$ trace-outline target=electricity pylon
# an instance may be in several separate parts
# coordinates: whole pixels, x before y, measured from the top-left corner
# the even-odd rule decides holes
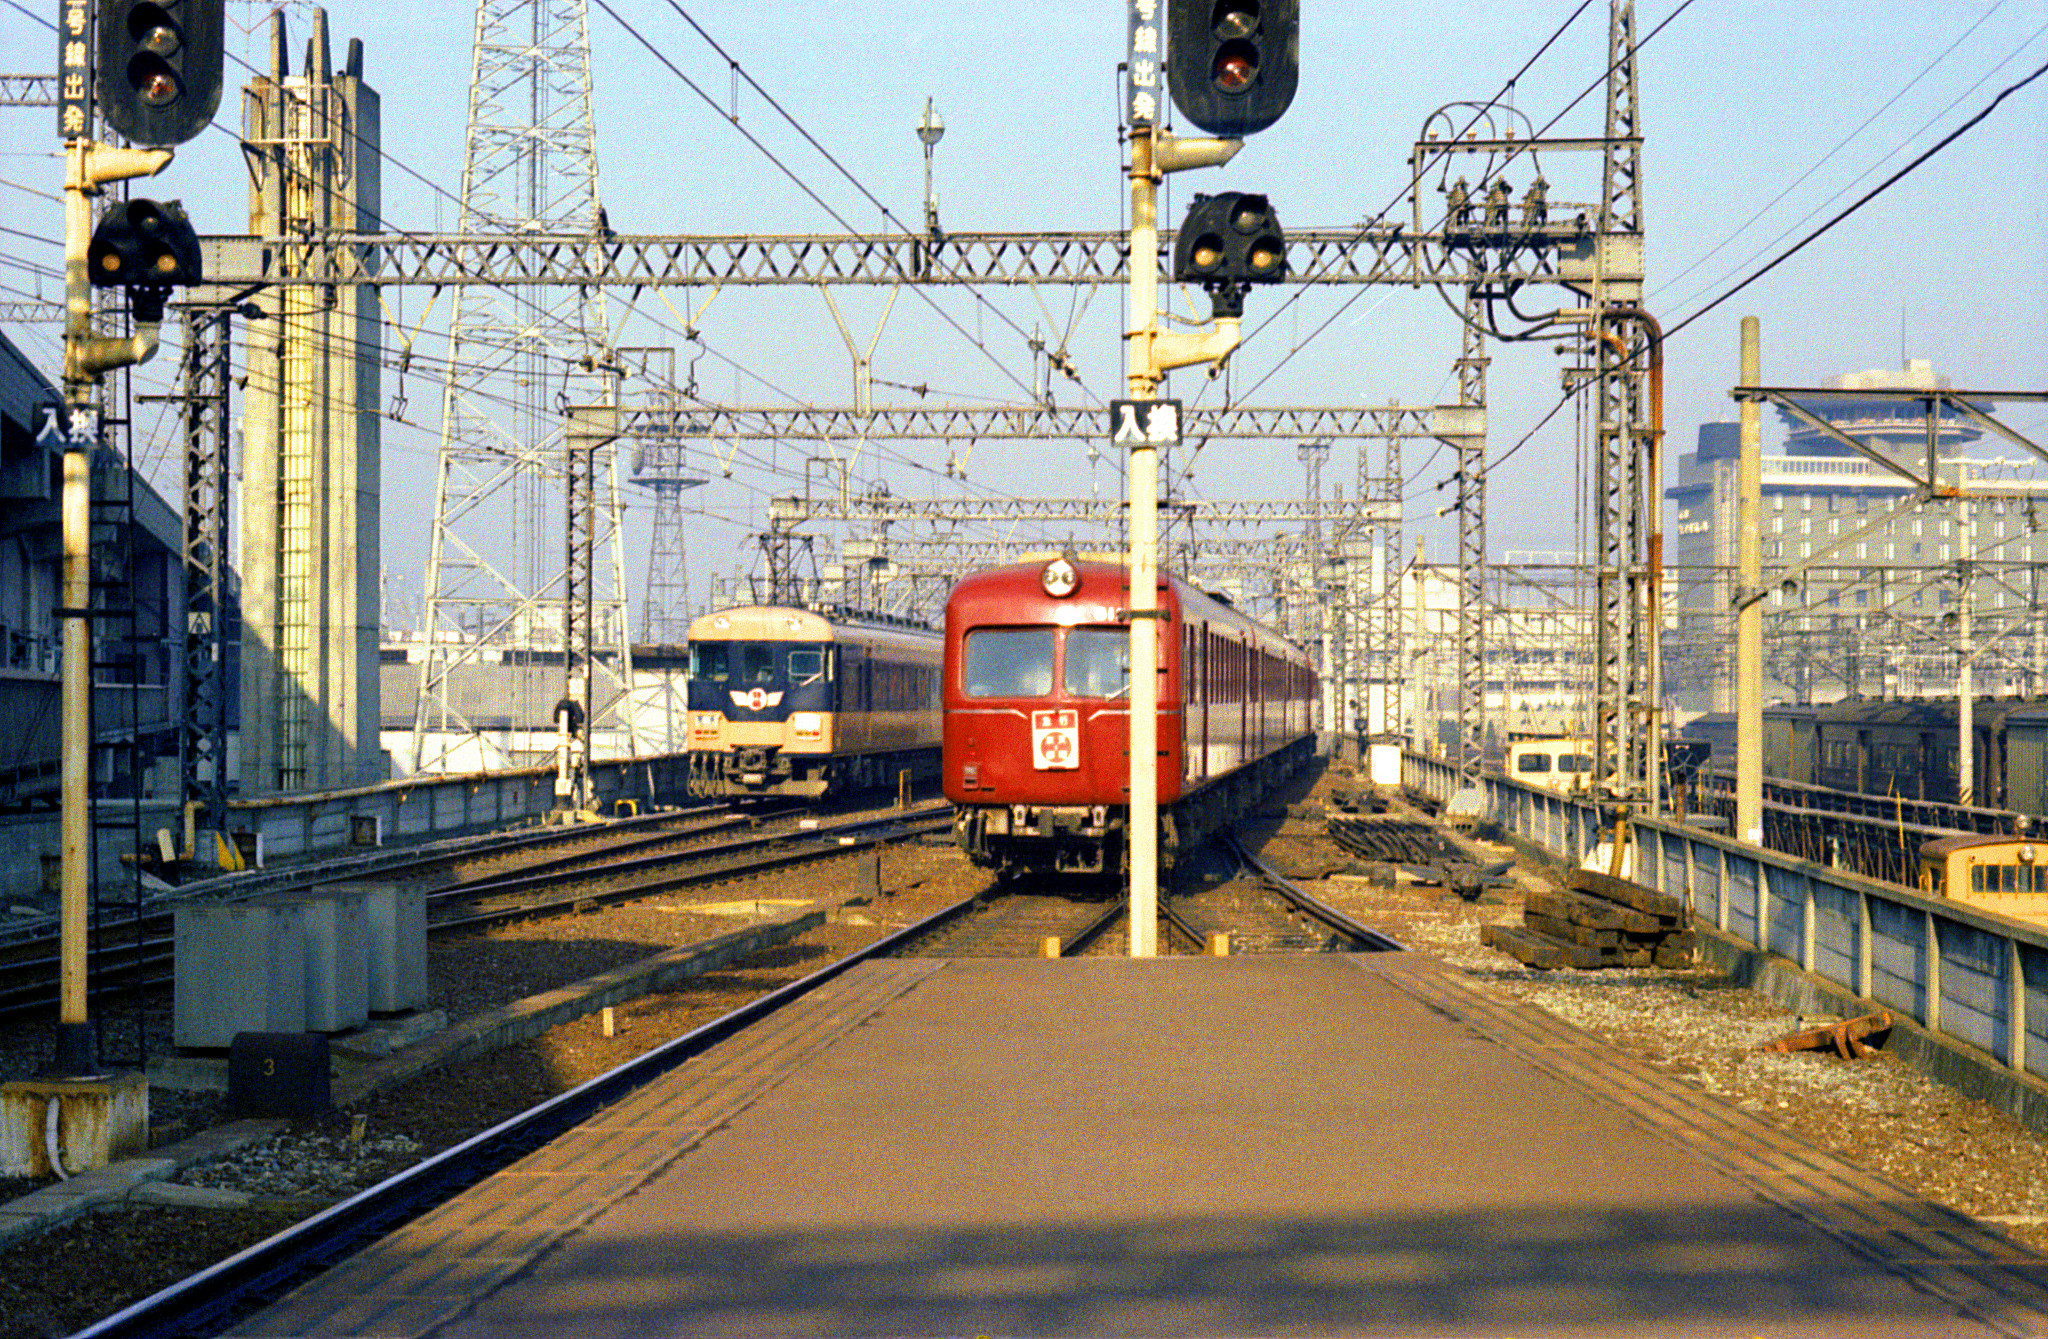
[[[436,503],[425,589],[425,649],[410,752],[414,772],[534,761],[535,748],[508,747],[517,757],[466,748],[488,725],[529,726],[545,721],[562,688],[531,674],[517,676],[519,700],[489,702],[492,719],[459,703],[451,675],[464,664],[513,652],[562,652],[580,643],[615,653],[594,658],[590,691],[593,727],[609,714],[626,728],[631,670],[615,449],[601,448],[605,463],[588,486],[604,496],[582,500],[565,433],[565,407],[616,402],[615,361],[602,298],[589,288],[458,288],[450,330],[450,374],[444,390]],[[459,232],[584,237],[609,231],[599,201],[586,7],[582,0],[478,0]],[[585,507],[592,516],[597,561],[591,591],[577,590],[569,542]]]

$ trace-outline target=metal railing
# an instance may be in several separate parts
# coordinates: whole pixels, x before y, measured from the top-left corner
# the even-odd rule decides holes
[[[1776,956],[1853,995],[1912,1019],[1932,1034],[1975,1049],[2010,1071],[2048,1079],[2048,931],[1898,886],[1749,845],[1667,819],[1636,820],[1631,878],[1666,895],[1682,898],[1700,923],[1713,926],[1748,947]],[[1575,866],[1605,838],[1597,808],[1584,801],[1492,776],[1482,778],[1485,820]],[[1441,801],[1460,785],[1454,765],[1410,754],[1404,758],[1403,783]]]

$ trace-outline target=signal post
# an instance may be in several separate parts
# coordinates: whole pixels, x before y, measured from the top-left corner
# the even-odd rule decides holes
[[[174,157],[169,146],[189,140],[209,124],[221,98],[224,0],[170,0],[155,5],[132,0],[67,0],[59,7],[59,135],[65,146],[65,343],[63,377],[66,414],[62,479],[62,621],[61,741],[60,1004],[52,1073],[73,1076],[97,1073],[94,1037],[87,1015],[86,937],[92,854],[88,812],[91,670],[90,490],[92,456],[100,441],[93,392],[105,371],[146,362],[156,351],[165,300],[173,287],[200,281],[198,238],[176,203],[118,202],[94,229],[91,200],[108,183],[158,174]],[[136,333],[124,338],[92,333],[94,286],[126,289]],[[95,106],[111,126],[138,147],[116,147],[92,139]]]
[[[1180,441],[1178,402],[1156,400],[1159,384],[1170,369],[1207,362],[1214,377],[1240,341],[1241,298],[1245,282],[1278,281],[1284,274],[1284,245],[1268,209],[1260,223],[1263,246],[1249,248],[1265,260],[1269,279],[1228,273],[1247,249],[1223,234],[1197,264],[1189,259],[1194,237],[1185,226],[1176,248],[1176,278],[1200,279],[1216,299],[1213,326],[1199,335],[1160,331],[1157,308],[1157,184],[1164,173],[1225,164],[1242,148],[1241,136],[1269,126],[1284,111],[1296,84],[1296,0],[1129,0],[1124,118],[1130,127],[1130,212],[1127,400],[1112,404],[1111,443],[1129,447],[1130,526],[1127,612],[1131,628],[1129,718],[1129,952],[1132,957],[1156,956],[1158,897],[1158,651],[1163,639],[1158,598],[1158,447]],[[1222,138],[1181,138],[1159,130],[1162,76],[1184,116]]]

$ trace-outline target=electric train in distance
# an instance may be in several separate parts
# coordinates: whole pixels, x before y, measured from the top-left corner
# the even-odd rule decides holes
[[[875,616],[777,606],[749,606],[718,611],[695,619],[689,627],[690,672],[687,686],[689,790],[692,795],[752,798],[772,796],[823,797],[896,783],[903,772],[927,781],[938,769],[940,758],[940,681],[944,639],[929,627]]]
[[[955,807],[955,841],[975,863],[1007,876],[1029,872],[1113,873],[1127,867],[1130,618],[1128,573],[1121,561],[1063,556],[970,574],[955,585],[945,611],[943,792]],[[1312,709],[1318,681],[1303,650],[1229,604],[1168,573],[1158,579],[1158,783],[1161,866],[1253,809],[1274,784],[1314,756]]]

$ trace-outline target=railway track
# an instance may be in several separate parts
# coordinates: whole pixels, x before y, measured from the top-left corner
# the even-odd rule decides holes
[[[670,891],[693,884],[741,878],[800,863],[843,855],[944,828],[950,821],[942,805],[808,829],[789,829],[704,846],[704,837],[757,820],[725,812],[687,826],[582,848],[526,864],[519,873],[487,875],[431,887],[427,894],[430,935],[477,929],[524,918],[577,912]],[[173,981],[173,913],[168,909],[144,920],[138,941],[106,948],[90,960],[97,987],[126,990],[160,988]],[[21,954],[0,966],[0,1019],[16,1019],[49,1011],[56,1001],[57,961],[55,939],[49,939],[35,955]],[[378,878],[427,877],[448,867],[446,860],[425,859],[384,869]],[[543,844],[517,840],[504,844],[508,850]]]
[[[950,829],[950,808],[940,805],[812,829],[759,835],[683,850],[638,854],[556,870],[454,884],[428,893],[429,932],[477,928],[529,917],[568,913],[657,895],[694,884],[726,881],[869,849],[881,844]]]
[[[758,1022],[865,961],[888,956],[972,910],[974,899],[967,899],[877,941],[442,1152],[235,1255],[78,1332],[74,1339],[141,1339],[146,1336],[204,1336],[218,1334],[358,1248],[455,1196],[712,1046]]]
[[[1440,883],[1467,900],[1476,900],[1487,884],[1503,875],[1513,862],[1490,861],[1433,825],[1406,818],[1376,816],[1333,818],[1329,824],[1330,837],[1340,849],[1362,860],[1405,869],[1430,882]]]
[[[1076,897],[1054,892],[1005,891],[989,899],[977,899],[970,910],[900,949],[894,956],[957,958],[1003,958],[1080,955],[1127,912],[1127,899],[1121,896]]]
[[[1194,952],[1209,952],[1215,936],[1222,936],[1231,954],[1257,954],[1392,951],[1404,948],[1398,941],[1356,921],[1310,895],[1233,840],[1226,844],[1243,873],[1229,882],[1180,894],[1162,902],[1162,917]]]

